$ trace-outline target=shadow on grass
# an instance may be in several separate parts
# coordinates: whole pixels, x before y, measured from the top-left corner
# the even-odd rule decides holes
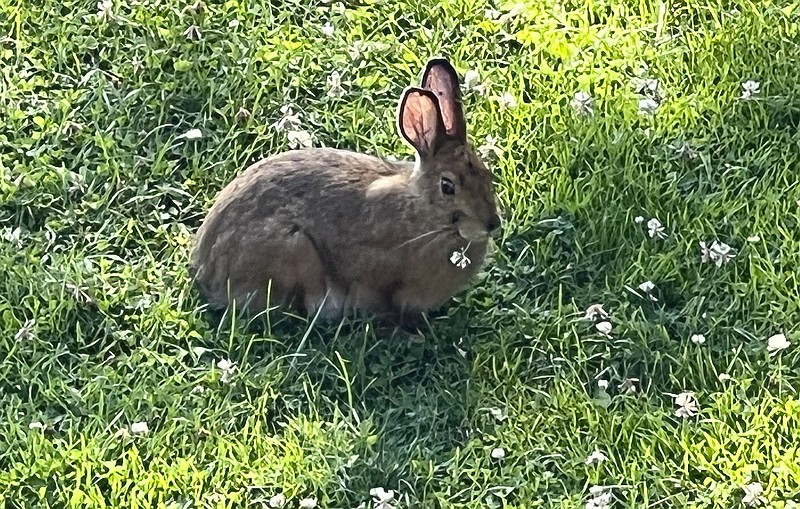
[[[280,383],[268,389],[277,395],[263,419],[273,433],[280,434],[283,421],[297,414],[305,414],[324,421],[346,420],[363,439],[346,470],[347,482],[341,482],[337,494],[327,493],[336,504],[356,503],[375,486],[399,487],[412,485],[420,498],[415,476],[424,476],[420,462],[441,465],[450,459],[453,449],[463,446],[469,435],[470,425],[469,365],[461,338],[471,333],[464,316],[431,315],[416,333],[364,316],[347,318],[338,323],[315,323],[274,310],[268,319],[263,316],[251,321],[233,321],[216,313],[212,318],[219,338],[229,337],[233,326],[237,337],[250,336],[250,342],[233,347],[232,356],[246,358],[251,370],[271,369],[279,373]]]

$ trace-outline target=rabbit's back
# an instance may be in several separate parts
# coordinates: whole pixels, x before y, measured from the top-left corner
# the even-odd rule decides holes
[[[293,215],[295,221],[305,221],[314,218],[323,207],[329,214],[355,214],[360,211],[352,209],[357,195],[363,194],[372,182],[384,176],[403,175],[403,170],[375,157],[342,150],[321,148],[285,152],[254,163],[232,181],[221,191],[210,211],[207,220],[198,233],[201,237],[203,229],[213,228],[212,224],[220,220],[228,227],[235,227],[245,219],[258,219],[270,216],[280,211],[282,215]],[[351,198],[348,203],[341,203],[342,198]]]

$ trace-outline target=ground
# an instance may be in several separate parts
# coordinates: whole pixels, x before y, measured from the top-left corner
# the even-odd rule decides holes
[[[799,318],[800,212],[800,5],[796,2],[730,2],[722,0],[486,3],[482,1],[213,2],[0,0],[0,353],[0,504],[4,507],[271,507],[285,497],[287,507],[378,508],[376,487],[394,492],[381,508],[576,507],[791,507],[800,500]],[[482,273],[413,337],[384,326],[367,316],[337,324],[314,324],[276,312],[256,322],[207,314],[186,273],[191,238],[217,192],[252,160],[298,145],[331,146],[402,158],[413,155],[395,131],[394,116],[401,89],[417,80],[426,59],[446,54],[463,77],[470,138],[494,171],[505,223]]]

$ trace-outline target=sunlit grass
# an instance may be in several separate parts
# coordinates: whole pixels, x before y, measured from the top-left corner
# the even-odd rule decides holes
[[[0,2],[0,469],[0,503],[5,507],[265,507],[280,492],[292,508],[310,496],[327,508],[373,507],[371,488],[394,490],[396,507],[585,507],[593,486],[606,486],[615,507],[737,507],[751,501],[783,508],[800,499],[799,331],[800,201],[800,6],[786,2],[621,2],[488,4],[484,2],[237,2],[190,4],[167,1],[106,4],[100,17],[97,2]],[[250,162],[290,147],[289,131],[307,131],[315,146],[332,146],[403,158],[413,155],[393,129],[397,99],[433,55],[446,55],[474,81],[464,90],[470,137],[495,172],[505,223],[491,259],[469,289],[453,299],[416,339],[364,317],[329,326],[276,313],[254,323],[208,315],[187,274],[191,238],[217,192]],[[728,244],[735,256],[726,263],[704,261],[700,242]],[[674,397],[693,391],[699,415],[681,419]],[[610,329],[583,318],[591,304],[602,304]],[[784,333],[789,347],[770,355],[767,338]],[[764,493],[748,497],[744,487],[759,482]],[[759,82],[758,92],[742,98],[748,80]],[[595,450],[608,459],[586,463]],[[664,233],[649,235],[656,218]]]

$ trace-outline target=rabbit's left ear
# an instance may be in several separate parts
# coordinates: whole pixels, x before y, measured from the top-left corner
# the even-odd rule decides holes
[[[456,139],[462,143],[466,143],[466,121],[463,113],[458,75],[452,65],[445,58],[432,58],[427,64],[421,82],[421,87],[433,91],[438,98],[443,124],[447,135]]]
[[[409,87],[405,92],[400,103],[398,113],[398,122],[399,132],[416,150],[422,157],[433,157],[444,140],[445,132],[442,123],[442,116],[436,94],[431,90]]]

